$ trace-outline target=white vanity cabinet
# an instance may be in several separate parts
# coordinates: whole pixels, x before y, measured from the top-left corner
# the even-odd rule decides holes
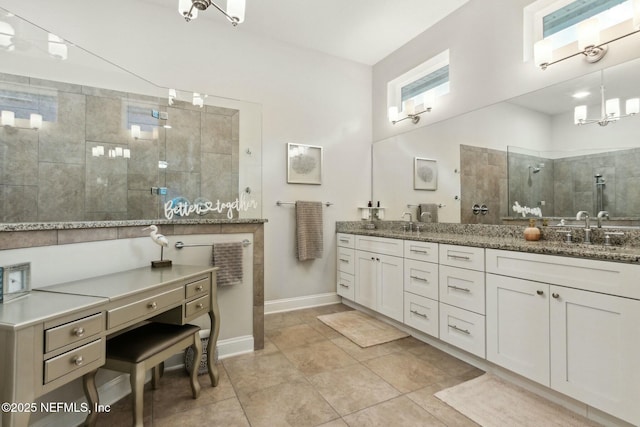
[[[636,425],[640,425],[640,407],[637,403],[640,395],[640,370],[636,367],[640,356],[640,300],[629,297],[637,293],[636,280],[629,280],[640,273],[640,266],[628,264],[487,249],[487,359],[497,364],[578,400]],[[594,277],[607,279],[600,284]],[[614,290],[624,295],[609,294]]]
[[[438,282],[438,244],[429,242],[404,241],[404,324],[435,337],[439,337]]]
[[[355,243],[355,302],[374,310],[397,321],[403,321],[403,240],[365,236],[356,236]]]
[[[354,278],[355,272],[355,236],[349,234],[337,233],[337,280],[336,291],[338,295],[350,300],[355,300],[355,282]]]
[[[445,244],[439,244],[439,335],[440,339],[482,358],[485,358],[485,276],[484,269],[485,261],[483,248],[461,246]]]

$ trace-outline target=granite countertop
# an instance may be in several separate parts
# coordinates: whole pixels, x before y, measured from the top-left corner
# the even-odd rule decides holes
[[[393,227],[380,227],[373,230],[369,230],[362,227],[362,223],[344,222],[337,224],[337,232],[380,237],[458,245],[543,254],[567,256],[609,261],[631,263],[640,263],[640,247],[627,244],[615,244],[611,246],[605,246],[596,240],[594,244],[584,244],[580,239],[573,243],[566,243],[557,237],[563,235],[556,230],[546,230],[548,239],[544,239],[545,231],[543,229],[543,239],[536,241],[526,241],[522,234],[524,227],[513,226],[473,225],[450,224],[442,225],[438,224],[428,225],[420,233],[414,232],[409,233]],[[628,236],[626,242],[635,242],[635,236]]]
[[[169,220],[163,219],[131,220],[99,221],[48,222],[20,223],[0,223],[0,232],[17,231],[31,231],[52,230],[75,229],[102,228],[115,227],[132,227],[147,226],[152,224],[159,225],[189,225],[212,224],[255,224],[266,223],[268,220],[259,218],[255,219],[248,218],[246,219],[187,219]]]

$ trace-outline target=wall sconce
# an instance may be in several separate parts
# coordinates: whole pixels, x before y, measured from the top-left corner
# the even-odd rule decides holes
[[[420,96],[404,101],[402,111],[406,115],[400,119],[400,114],[397,106],[390,106],[388,112],[388,120],[394,125],[399,122],[409,119],[411,120],[413,124],[417,124],[420,120],[420,115],[427,112],[431,112],[435,97],[433,91],[428,91],[421,95],[421,104],[417,105],[420,109],[420,111],[416,112],[416,99],[420,102]]]
[[[600,41],[600,26],[597,18],[586,19],[577,25],[578,45],[579,51],[575,53],[553,61],[553,48],[550,39],[542,39],[534,44],[534,58],[535,62],[542,70],[546,70],[549,66],[573,57],[579,55],[583,55],[586,61],[592,63],[597,62],[604,57],[608,50],[608,44],[640,32],[640,0],[631,0],[633,8],[633,25],[634,31],[604,42]]]
[[[43,119],[42,115],[34,113],[30,113],[30,127],[20,127],[15,125],[15,112],[8,110],[2,110],[0,117],[0,123],[2,126],[14,128],[19,129],[27,129],[38,130],[42,127]]]
[[[116,147],[113,149],[109,149],[108,152],[108,156],[109,158],[114,159],[118,157],[120,157],[128,159],[131,157],[130,153],[130,149],[124,149],[121,147]]]
[[[202,108],[204,104],[204,99],[208,96],[206,95],[201,95],[198,93],[193,92],[193,97],[192,104],[201,108]]]
[[[601,72],[601,81],[602,81],[600,90],[601,96],[601,116],[597,119],[588,119],[587,105],[580,105],[575,107],[574,112],[574,124],[580,125],[596,123],[601,126],[605,126],[622,118],[636,115],[640,113],[640,98],[631,98],[626,100],[625,107],[625,114],[621,116],[620,102],[620,98],[612,98],[605,101],[605,88],[603,80],[603,72]]]
[[[92,147],[92,156],[95,157],[99,157],[104,156],[104,146],[94,146],[96,147]]]
[[[138,125],[131,125],[131,130],[130,128],[131,135],[135,140],[139,139],[141,135],[141,127]]]

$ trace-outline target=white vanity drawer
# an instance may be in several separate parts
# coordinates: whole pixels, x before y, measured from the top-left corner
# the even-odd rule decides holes
[[[404,243],[404,255],[405,259],[412,259],[420,261],[425,261],[434,263],[438,263],[438,243],[405,240]]]
[[[421,296],[437,300],[439,290],[438,285],[439,279],[438,268],[438,264],[413,260],[409,259],[405,259],[404,264],[404,291],[410,292]]]
[[[71,374],[94,362],[104,360],[104,339],[100,339],[57,356],[44,362],[44,382],[45,384],[63,376]]]
[[[439,246],[439,263],[442,265],[446,265],[481,271],[485,271],[485,249],[483,248],[462,246],[455,245],[441,244]]]
[[[355,274],[355,250],[350,248],[338,247],[337,254],[337,266],[338,270],[352,275]]]
[[[446,266],[441,265],[439,269],[439,300],[444,303],[468,310],[481,314],[485,314],[485,274],[482,272]]]
[[[548,255],[487,249],[487,272],[502,275],[570,287],[629,298],[640,299],[640,287],[637,283],[640,272],[640,265],[577,258],[552,255]]]
[[[351,234],[339,233],[337,233],[337,245],[341,247],[354,248],[355,248],[355,236]]]
[[[371,252],[399,257],[403,257],[404,253],[404,245],[403,240],[387,238],[364,236],[356,236],[356,249]]]
[[[444,341],[482,358],[485,358],[485,316],[481,315],[442,303],[439,303],[439,327],[440,333],[439,338]]]
[[[434,300],[420,296],[405,291],[404,296],[404,323],[409,326],[435,337],[439,336],[439,327],[438,302]]]
[[[355,283],[353,275],[340,271],[337,277],[337,294],[347,299],[351,300],[355,300],[355,289],[354,285]]]
[[[45,330],[45,347],[44,352],[47,353],[65,346],[90,337],[103,331],[104,327],[104,319],[102,313],[80,319],[55,327]]]

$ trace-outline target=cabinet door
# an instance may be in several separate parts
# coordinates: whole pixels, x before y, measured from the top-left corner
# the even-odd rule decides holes
[[[376,255],[376,260],[378,264],[379,275],[378,276],[377,311],[397,321],[402,322],[404,317],[403,306],[404,294],[403,279],[404,275],[403,266],[403,258],[384,255]]]
[[[549,285],[515,278],[486,274],[486,324],[487,360],[549,387],[550,366],[549,357]]]
[[[355,301],[364,306],[376,310],[377,292],[377,266],[376,255],[372,253],[364,251],[356,251],[355,268]]]
[[[574,398],[620,418],[635,425],[640,425],[640,370],[637,365],[640,360],[640,301],[568,288],[550,286],[551,344],[551,387]]]

